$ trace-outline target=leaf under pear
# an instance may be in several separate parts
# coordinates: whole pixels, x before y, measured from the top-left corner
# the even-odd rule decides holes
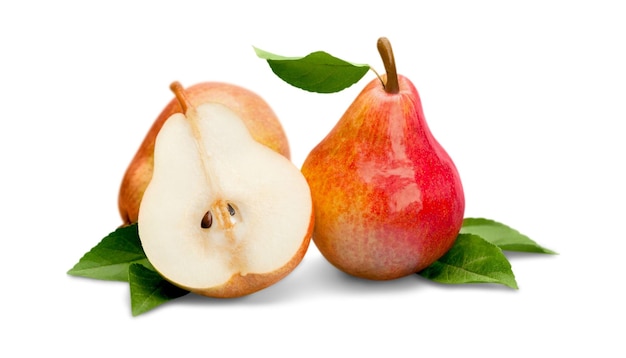
[[[459,234],[454,245],[444,256],[422,271],[417,274],[421,276],[439,283],[454,284],[483,283],[491,283],[502,284],[515,289],[518,288],[510,263],[500,248],[477,235],[467,234]]]
[[[138,234],[137,224],[127,226],[120,227],[105,237],[94,247],[81,258],[78,263],[67,272],[69,275],[104,280],[121,281],[128,282],[128,269],[131,264],[138,263],[152,269],[152,266],[147,259],[141,245]]]
[[[128,279],[130,288],[131,306],[133,316],[139,315],[159,306],[164,303],[183,296],[189,293],[189,292],[172,284],[165,280],[155,271],[137,263],[132,263],[129,268]]]
[[[556,252],[541,246],[527,236],[522,234],[518,231],[506,225],[493,220],[482,218],[465,218],[460,233],[473,234],[477,235],[503,249],[501,250],[549,254],[556,254]]]

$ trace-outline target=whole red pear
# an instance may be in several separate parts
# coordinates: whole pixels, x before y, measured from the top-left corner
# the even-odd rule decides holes
[[[388,39],[380,38],[378,45],[387,73],[383,78],[371,81],[357,97],[333,129],[310,153],[303,164],[302,171],[311,188],[315,214],[314,242],[325,258],[339,269],[354,276],[376,280],[394,279],[421,271],[445,254],[453,245],[462,225],[465,204],[463,190],[459,174],[452,160],[430,131],[425,120],[419,95],[413,84],[406,77],[397,75],[392,51]]]

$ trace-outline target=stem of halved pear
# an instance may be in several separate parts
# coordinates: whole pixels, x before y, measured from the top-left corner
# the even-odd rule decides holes
[[[174,94],[180,105],[187,120],[190,124],[193,136],[195,140],[204,174],[211,191],[217,194],[218,198],[222,192],[218,181],[211,169],[209,152],[206,150],[199,125],[199,121],[198,114],[195,107],[191,103],[186,95],[184,87],[177,81],[171,84],[170,88]],[[218,220],[223,222],[227,211],[227,204],[224,200],[220,200],[216,205],[220,207],[216,213]]]
[[[170,89],[174,94],[178,102],[182,109],[184,115],[186,113],[190,105],[190,103],[185,92],[184,88],[180,82],[176,81],[175,81],[170,84]]]
[[[397,94],[399,91],[399,86],[398,75],[396,69],[395,59],[390,42],[386,37],[380,37],[377,42],[377,47],[385,68],[387,79],[384,85],[385,91],[390,94]]]

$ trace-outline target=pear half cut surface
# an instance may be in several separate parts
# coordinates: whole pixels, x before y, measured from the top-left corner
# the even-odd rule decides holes
[[[163,277],[174,284],[193,292],[212,297],[235,297],[249,294],[269,286],[283,278],[299,264],[307,250],[313,228],[313,206],[308,184],[299,170],[290,160],[254,140],[240,118],[226,106],[215,103],[207,103],[185,109],[185,114],[174,114],[165,122],[156,139],[154,157],[154,172],[140,205],[138,223],[139,235],[148,260]],[[184,103],[184,91],[173,84],[172,88]]]

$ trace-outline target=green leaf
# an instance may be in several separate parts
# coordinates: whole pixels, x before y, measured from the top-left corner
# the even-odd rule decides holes
[[[139,263],[148,267],[152,268],[146,257],[141,245],[138,234],[137,224],[131,225],[119,228],[104,238],[99,243],[83,256],[75,266],[67,272],[70,275],[105,280],[124,281],[128,281],[128,268],[131,263]]]
[[[189,292],[174,285],[163,279],[157,272],[142,265],[142,264],[135,263],[130,265],[129,270],[128,279],[130,287],[131,303],[131,307],[133,316],[137,316],[173,299],[181,297],[185,295]]]
[[[553,251],[542,247],[526,236],[504,224],[492,220],[481,218],[465,218],[460,232],[464,233],[477,235],[501,248],[502,250],[539,253],[552,254],[557,254]]]
[[[453,284],[476,283],[491,283],[502,284],[515,289],[518,288],[510,263],[500,248],[476,235],[466,234],[459,234],[454,245],[445,255],[418,274],[426,278],[440,283]]]
[[[371,67],[368,65],[351,63],[337,58],[323,51],[319,51],[311,53],[304,57],[286,57],[278,55],[259,49],[255,47],[254,49],[258,57],[266,60],[274,73],[284,81],[294,86],[308,91],[320,93],[331,93],[338,92],[349,87],[360,80],[367,72]]]

